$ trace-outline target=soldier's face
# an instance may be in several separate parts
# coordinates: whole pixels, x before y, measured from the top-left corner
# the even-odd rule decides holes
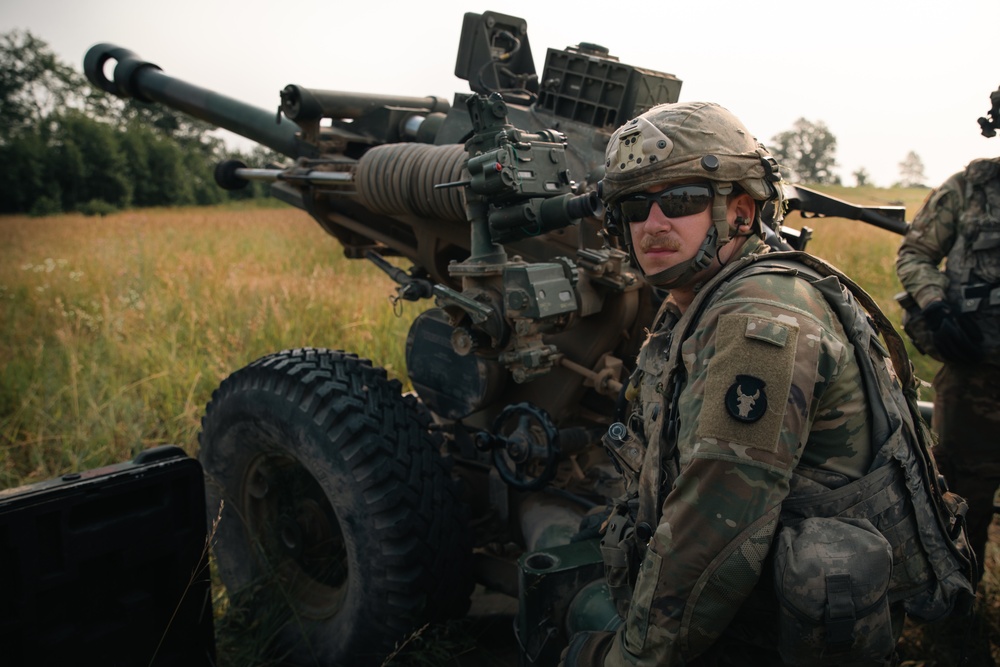
[[[711,190],[706,187],[699,191],[697,183],[658,183],[646,189],[647,195],[638,195],[630,202],[623,202],[623,212],[627,214],[635,257],[646,275],[652,275],[673,267],[694,257],[708,233],[711,223]],[[636,219],[642,215],[648,202],[649,208],[644,219]]]

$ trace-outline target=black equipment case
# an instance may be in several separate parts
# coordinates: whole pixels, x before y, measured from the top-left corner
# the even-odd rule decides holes
[[[200,464],[178,447],[170,445],[147,450],[131,461],[0,492],[0,666],[17,665],[187,666],[214,665],[215,657],[203,474]]]

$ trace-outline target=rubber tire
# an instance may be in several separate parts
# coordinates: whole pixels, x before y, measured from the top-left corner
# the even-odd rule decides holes
[[[415,398],[402,396],[400,382],[386,379],[385,371],[352,354],[325,349],[300,349],[271,354],[230,375],[215,391],[202,420],[199,458],[205,470],[209,518],[214,519],[224,501],[213,548],[221,579],[231,596],[252,590],[251,600],[286,600],[289,610],[273,648],[289,663],[329,665],[379,664],[408,634],[426,623],[461,616],[467,611],[472,590],[471,549],[463,507],[425,408]],[[274,610],[260,610],[259,619]]]

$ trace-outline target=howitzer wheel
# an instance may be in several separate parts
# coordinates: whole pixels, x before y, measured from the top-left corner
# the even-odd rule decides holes
[[[263,649],[293,663],[326,665],[379,664],[398,642],[425,623],[461,615],[467,610],[473,583],[469,566],[471,552],[460,499],[441,454],[439,437],[429,429],[429,415],[414,398],[401,396],[399,382],[387,380],[385,371],[353,355],[333,350],[303,349],[268,355],[233,374],[215,391],[202,422],[199,457],[205,469],[210,519],[223,507],[214,542],[215,559],[234,608],[249,604],[256,637],[274,632],[275,640]],[[280,629],[263,627],[264,620],[277,616]]]

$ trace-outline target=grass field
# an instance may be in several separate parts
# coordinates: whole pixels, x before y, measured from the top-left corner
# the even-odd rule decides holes
[[[393,376],[405,376],[403,346],[410,318],[393,315],[391,281],[368,263],[345,260],[336,242],[303,213],[288,208],[239,210],[225,209],[149,210],[96,218],[69,215],[50,218],[0,217],[0,456],[0,487],[8,487],[128,458],[150,446],[172,442],[194,454],[201,411],[223,377],[270,351],[299,346],[329,346],[352,350],[386,367]]]
[[[222,378],[268,352],[299,346],[330,347],[358,352],[405,382],[403,344],[410,319],[427,304],[406,304],[398,317],[389,300],[394,284],[368,262],[346,261],[337,243],[303,212],[287,208],[197,208],[124,212],[101,218],[67,215],[48,218],[0,217],[0,489],[130,459],[142,449],[161,444],[178,444],[194,456],[201,412]],[[897,326],[901,316],[893,297],[900,289],[893,267],[900,236],[852,220],[806,220],[815,232],[809,250],[843,269],[874,296]],[[860,204],[905,204],[910,219],[928,191],[825,188],[830,194]],[[996,558],[988,564],[985,605],[996,617]],[[930,381],[936,363],[915,355],[918,376]],[[917,659],[907,664],[932,666],[945,663]],[[793,214],[787,222],[796,228],[803,223]]]

